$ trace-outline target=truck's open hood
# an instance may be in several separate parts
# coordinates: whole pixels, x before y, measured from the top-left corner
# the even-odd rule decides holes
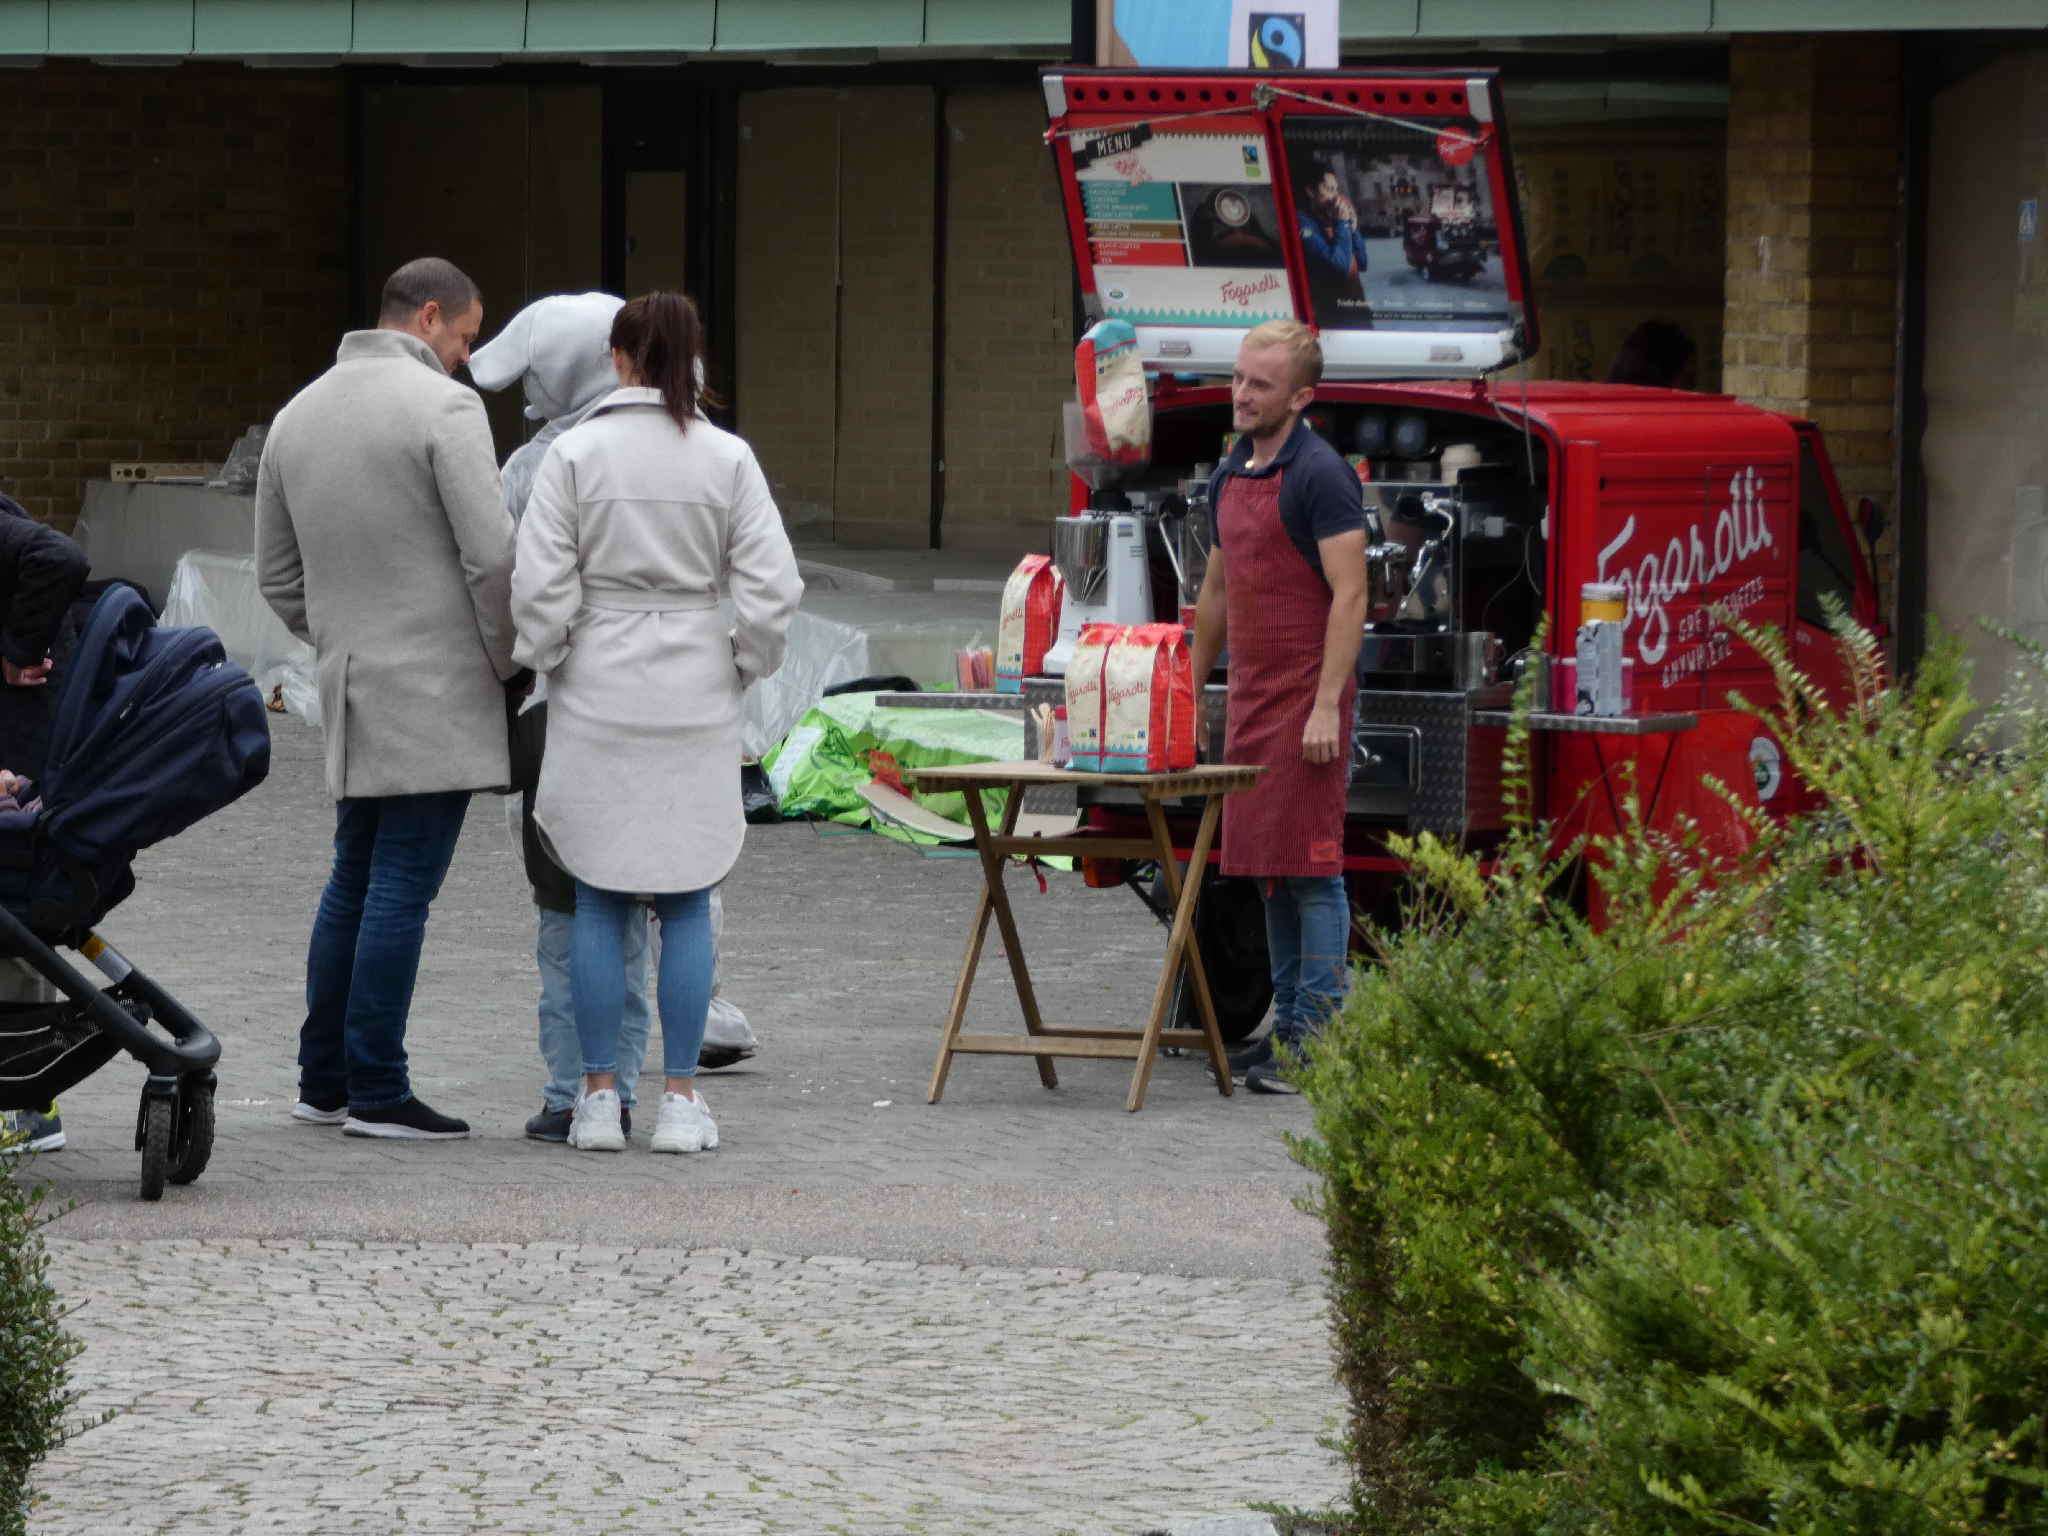
[[[1297,317],[1320,332],[1328,379],[1475,377],[1534,352],[1536,324],[1497,79],[1491,71],[1349,70],[1309,74],[1054,68],[1043,71],[1050,141],[1060,178],[1081,288],[1092,315],[1132,322],[1148,369],[1228,374],[1245,331],[1265,319]]]

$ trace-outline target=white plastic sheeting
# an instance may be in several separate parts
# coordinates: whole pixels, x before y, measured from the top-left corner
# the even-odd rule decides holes
[[[174,567],[161,621],[169,626],[206,626],[218,633],[230,658],[253,676],[268,698],[280,686],[286,710],[316,727],[321,720],[313,647],[293,636],[260,595],[253,555],[201,549],[184,552]]]
[[[828,688],[867,675],[868,639],[858,628],[799,609],[791,625],[783,664],[776,673],[750,686],[742,699],[742,752],[748,759],[759,759],[777,744]]]
[[[868,676],[906,676],[925,689],[954,687],[956,651],[991,644],[1001,594],[920,592],[868,593],[808,590],[791,629],[785,659],[777,673],[750,688],[742,703],[742,750],[748,758],[764,757],[832,686]]]
[[[747,691],[742,704],[742,751],[749,758],[760,758],[776,745],[830,687],[866,676],[905,675],[927,688],[952,686],[955,651],[990,643],[1000,596],[980,593],[856,593],[827,590],[808,594],[793,622],[782,668]],[[205,625],[219,633],[230,657],[254,676],[267,696],[281,685],[287,710],[314,725],[320,724],[314,649],[292,636],[260,596],[253,555],[195,548],[178,557],[162,617],[168,625]]]

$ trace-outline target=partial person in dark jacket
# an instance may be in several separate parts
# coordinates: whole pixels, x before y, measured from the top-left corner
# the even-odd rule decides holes
[[[71,539],[34,519],[12,499],[0,494],[0,616],[0,674],[8,687],[35,687],[47,682],[50,670],[50,651],[64,614],[83,588],[89,569],[84,551]]]
[[[0,789],[10,794],[23,787],[16,773],[39,778],[47,734],[47,689],[57,635],[67,610],[79,595],[88,574],[88,559],[75,541],[37,521],[12,500],[0,494],[0,680]],[[0,1148],[51,1151],[62,1149],[67,1139],[55,1103],[44,1112],[22,1111],[0,1117]],[[40,1002],[53,995],[43,979],[18,961],[0,962],[0,1000]]]

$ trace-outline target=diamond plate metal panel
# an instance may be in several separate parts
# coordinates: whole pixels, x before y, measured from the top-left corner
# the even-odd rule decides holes
[[[1416,785],[1405,816],[1409,833],[1427,831],[1453,842],[1472,833],[1496,830],[1503,824],[1502,759],[1505,732],[1499,728],[1475,726],[1472,713],[1482,705],[1498,707],[1498,688],[1479,692],[1361,690],[1358,696],[1358,730],[1410,729],[1420,741]],[[1353,787],[1351,807],[1360,814],[1374,815],[1381,801],[1368,786]]]

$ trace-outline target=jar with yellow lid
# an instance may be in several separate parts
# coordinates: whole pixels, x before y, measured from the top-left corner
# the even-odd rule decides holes
[[[1620,623],[1626,620],[1626,590],[1620,583],[1604,582],[1590,582],[1582,585],[1580,622],[1609,621]]]

